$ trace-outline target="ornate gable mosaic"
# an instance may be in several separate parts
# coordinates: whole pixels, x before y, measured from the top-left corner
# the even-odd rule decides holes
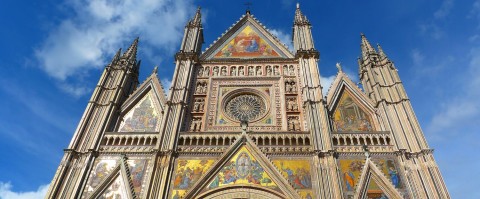
[[[249,25],[248,25],[224,46],[219,52],[215,54],[214,58],[230,58],[228,57],[237,58],[241,58],[264,57],[278,57],[280,56],[268,42],[264,39]]]
[[[153,132],[157,130],[159,119],[159,115],[157,105],[153,99],[153,95],[151,91],[141,99],[134,108],[133,108],[126,114],[124,116],[119,128],[119,132]]]
[[[336,131],[342,132],[369,131],[373,131],[372,122],[371,118],[367,112],[360,106],[358,104],[347,90],[344,90],[336,108],[333,115],[333,121]]]

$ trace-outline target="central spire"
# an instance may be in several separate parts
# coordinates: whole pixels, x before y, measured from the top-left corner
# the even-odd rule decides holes
[[[295,17],[294,20],[294,25],[310,25],[310,24],[308,20],[305,15],[304,16],[300,9],[300,5],[298,2],[296,5]]]

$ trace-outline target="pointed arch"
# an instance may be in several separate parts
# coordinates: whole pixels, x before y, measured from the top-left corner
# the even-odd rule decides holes
[[[341,132],[370,131],[380,131],[381,127],[376,114],[376,111],[371,101],[344,73],[340,71],[329,89],[327,97],[327,104],[334,131]]]
[[[369,158],[367,158],[355,191],[355,195],[354,199],[360,199],[367,198],[368,192],[368,188],[372,180],[377,184],[385,196],[386,196],[390,199],[400,199],[404,198],[399,192],[392,184],[383,174],[381,170],[377,168],[374,162]]]
[[[88,199],[92,199],[99,198],[102,196],[106,198],[110,195],[119,195],[123,198],[131,199],[135,197],[135,193],[131,181],[130,173],[127,166],[126,157],[123,156],[118,162],[116,167],[113,170],[99,185],[92,193],[92,194],[88,196]]]

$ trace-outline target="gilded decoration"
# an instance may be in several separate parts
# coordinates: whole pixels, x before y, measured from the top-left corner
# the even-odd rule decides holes
[[[361,173],[364,166],[365,160],[363,159],[341,159],[338,161],[340,168],[341,172],[341,176],[343,187],[347,193],[352,193],[354,192],[360,178]],[[376,165],[383,173],[384,176],[389,179],[393,186],[398,189],[403,189],[397,166],[393,158],[374,158],[373,161]],[[368,186],[367,194],[374,196],[379,196],[373,198],[380,198],[382,191],[378,185],[372,180]]]
[[[272,161],[275,166],[282,174],[287,180],[297,191],[302,197],[302,199],[309,199],[314,198],[312,187],[312,181],[311,166],[310,161],[306,160],[290,160],[278,159]]]
[[[366,111],[364,111],[362,107],[358,105],[358,103],[353,99],[348,91],[344,91],[336,108],[333,115],[334,123],[336,131],[342,132],[369,131],[373,131],[372,122],[371,118]]]
[[[243,146],[223,167],[215,177],[208,185],[206,188],[208,190],[214,189],[220,187],[231,185],[245,185],[262,186],[273,190],[280,191],[280,190],[276,184],[268,174],[264,170],[264,169],[256,159],[252,155],[248,149]]]
[[[116,178],[108,187],[98,198],[101,199],[125,199],[129,198],[128,196],[128,192],[126,191],[129,191],[123,179],[122,180],[122,176],[118,175]]]
[[[191,188],[192,185],[200,179],[203,175],[213,164],[215,160],[205,159],[200,160],[198,159],[179,159],[177,162],[176,170],[174,177],[172,181],[173,185],[172,198],[180,198],[184,196],[187,190]]]
[[[132,183],[134,191],[136,196],[140,196],[142,191],[142,185],[144,182],[145,174],[147,169],[148,161],[147,159],[134,159],[130,160],[131,159],[127,160],[127,163],[129,167],[130,175],[130,179]]]
[[[101,185],[101,184],[112,172],[118,164],[117,160],[119,159],[116,157],[103,157],[95,160],[94,166],[93,166],[88,179],[83,196],[83,198],[87,198],[97,187]]]
[[[153,100],[153,96],[152,92],[150,92],[142,98],[127,114],[125,114],[119,128],[119,132],[153,132],[157,130],[157,126],[159,119],[159,115],[158,110],[156,107],[155,101]]]
[[[271,45],[267,42],[249,25],[248,25],[222,48],[219,52],[215,54],[214,58],[230,58],[228,57],[237,58],[241,58],[264,57],[279,57],[279,54],[273,49]]]

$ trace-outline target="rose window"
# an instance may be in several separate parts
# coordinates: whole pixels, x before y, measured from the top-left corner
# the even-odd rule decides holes
[[[266,106],[264,101],[261,97],[254,94],[247,93],[249,94],[245,94],[237,95],[232,97],[226,102],[225,109],[226,114],[233,119],[240,121],[244,120],[248,121],[252,121],[257,119],[263,116],[266,112]]]

